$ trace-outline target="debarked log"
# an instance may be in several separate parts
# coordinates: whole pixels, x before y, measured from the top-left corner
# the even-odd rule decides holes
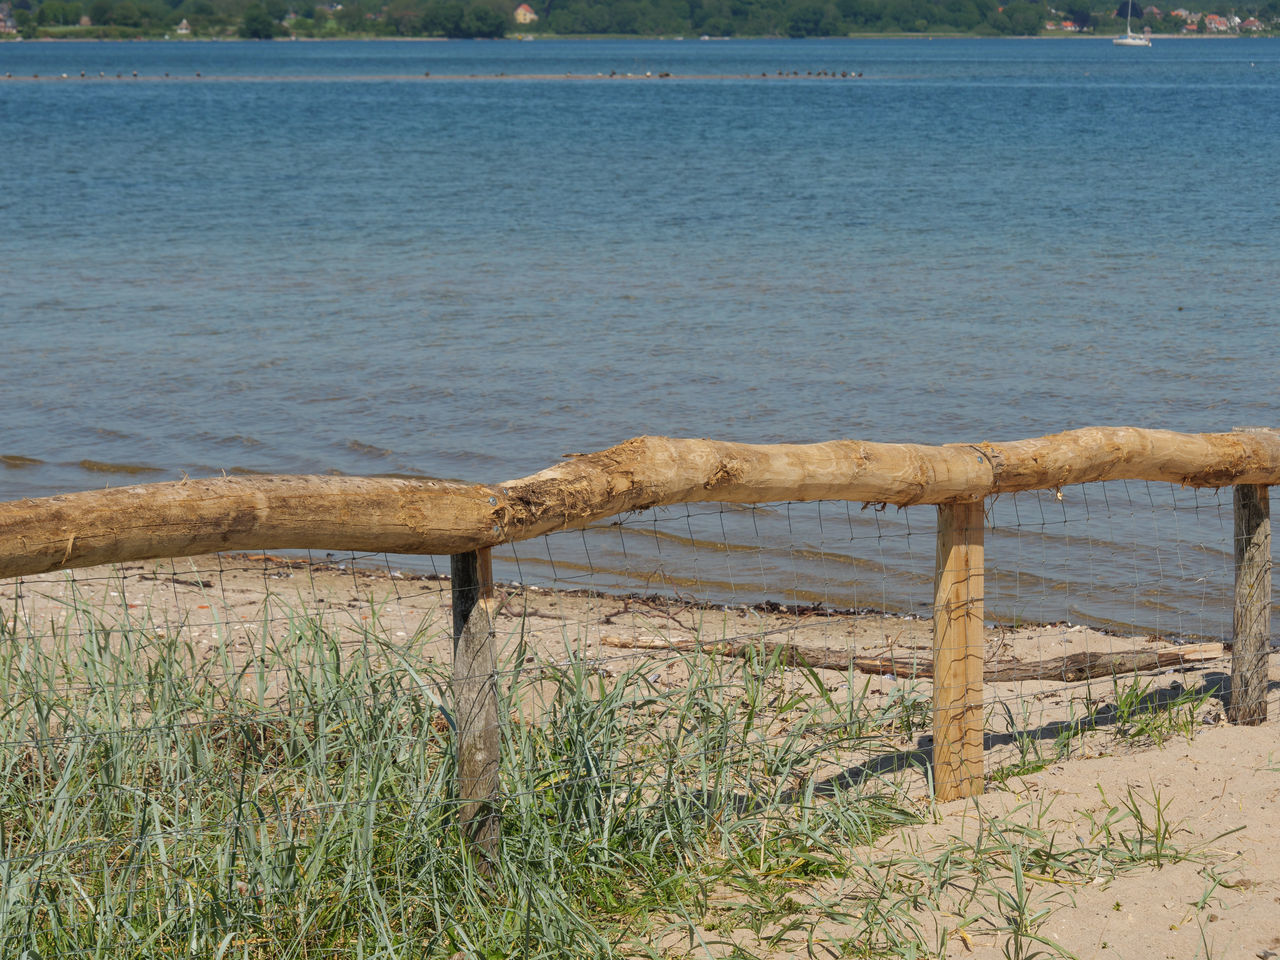
[[[451,554],[473,550],[478,539],[499,542],[496,499],[487,488],[439,481],[377,478],[284,476],[276,477],[232,477],[159,483],[0,503],[0,579],[57,570],[164,557],[183,557],[230,550],[302,549]]]
[[[679,652],[684,653],[701,652],[719,656],[745,658],[756,656],[776,657],[784,665],[845,671],[851,668],[866,674],[925,679],[933,677],[933,661],[928,658],[859,657],[838,648],[802,646],[784,641],[754,640],[708,642],[602,637],[600,642],[615,648]],[[984,664],[983,682],[1029,681],[1034,680],[1072,682],[1095,678],[1140,673],[1214,660],[1224,656],[1223,643],[1199,643],[1152,651],[1081,652],[1054,659],[1031,662],[997,662]]]
[[[661,505],[702,502],[759,503],[826,499],[899,505],[952,503],[1006,493],[1106,480],[1153,480],[1193,486],[1280,482],[1280,432],[1190,434],[1126,427],[1090,427],[1023,441],[933,446],[843,440],[803,445],[783,444],[762,445],[642,436],[601,452],[581,455],[538,473],[500,486],[510,510],[503,523],[512,539],[534,536],[630,511]]]
[[[194,555],[222,550],[299,548],[425,554],[456,554],[582,526],[624,513],[662,505],[709,502],[759,503],[829,499],[900,505],[977,501],[995,494],[1114,479],[1162,481],[1189,485],[1280,484],[1280,433],[1268,431],[1194,435],[1126,427],[1093,427],[1012,443],[926,445],[836,441],[822,443],[757,445],[707,440],[639,437],[600,452],[581,455],[533,475],[496,485],[463,484],[426,479],[268,476],[189,480],[0,503],[0,578],[113,562]]]

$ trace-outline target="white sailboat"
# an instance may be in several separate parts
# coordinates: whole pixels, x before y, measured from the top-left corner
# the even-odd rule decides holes
[[[1122,37],[1117,37],[1113,39],[1113,44],[1120,46],[1147,47],[1151,47],[1151,42],[1150,38],[1144,35],[1137,35],[1133,34],[1130,27],[1132,8],[1132,0],[1126,8],[1126,34]]]

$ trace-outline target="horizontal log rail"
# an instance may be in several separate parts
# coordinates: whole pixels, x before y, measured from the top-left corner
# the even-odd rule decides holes
[[[932,446],[843,440],[811,444],[758,445],[707,440],[639,437],[600,452],[578,455],[533,475],[494,486],[408,479],[298,476],[228,477],[151,484],[0,503],[0,579],[115,562],[199,555],[216,551],[295,548],[452,555],[525,539],[654,506],[704,502],[757,503],[830,499],[901,505],[958,503],[998,494],[1106,480],[1150,480],[1194,486],[1280,485],[1280,434],[1272,429],[1196,435],[1128,427],[1090,427],[1023,441]]]

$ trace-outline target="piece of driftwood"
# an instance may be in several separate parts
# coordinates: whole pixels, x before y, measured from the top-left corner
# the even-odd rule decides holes
[[[451,555],[585,525],[623,513],[660,505],[706,502],[755,503],[831,499],[900,505],[970,501],[1001,493],[1112,479],[1164,481],[1189,485],[1280,484],[1280,433],[1265,431],[1194,435],[1126,427],[1092,427],[1024,441],[933,446],[844,440],[812,444],[755,445],[707,440],[640,437],[501,485],[464,484],[425,479],[326,477],[226,477],[135,486],[0,503],[0,579],[105,563],[188,556],[217,551],[298,548]]]
[[[1200,643],[1152,651],[1084,652],[1047,660],[1028,662],[996,662],[983,665],[983,681],[989,682],[1042,680],[1071,682],[1094,678],[1145,672],[1217,659],[1225,655],[1222,643]],[[858,657],[838,648],[801,646],[783,641],[756,640],[703,643],[636,638],[601,637],[601,642],[615,648],[685,652],[701,651],[721,656],[745,658],[759,654],[778,657],[783,664],[844,671],[852,667],[862,673],[924,679],[933,679],[933,666],[930,659]]]

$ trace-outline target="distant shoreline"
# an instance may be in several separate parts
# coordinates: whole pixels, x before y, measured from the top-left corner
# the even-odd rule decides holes
[[[389,42],[394,43],[424,43],[473,42],[477,39],[499,42],[563,41],[584,42],[648,40],[675,42],[703,42],[699,39],[660,35],[540,35],[480,38],[412,37],[359,35],[332,37],[283,37],[272,40],[256,40],[238,37],[90,37],[82,36],[25,38],[13,37],[0,40],[0,45],[11,43],[108,43],[119,44],[142,43],[167,43],[171,44],[244,42],[269,43]],[[989,40],[1012,41],[1067,40],[1077,41],[1113,39],[1124,34],[1089,34],[1056,31],[1034,36],[989,36],[949,33],[872,33],[822,37],[796,38],[777,36],[740,36],[711,38],[718,42],[735,41],[786,40],[801,43],[810,41],[879,40]],[[1214,33],[1210,34],[1174,34],[1152,33],[1149,37],[1154,40],[1185,41],[1258,40],[1277,39],[1273,34]]]

